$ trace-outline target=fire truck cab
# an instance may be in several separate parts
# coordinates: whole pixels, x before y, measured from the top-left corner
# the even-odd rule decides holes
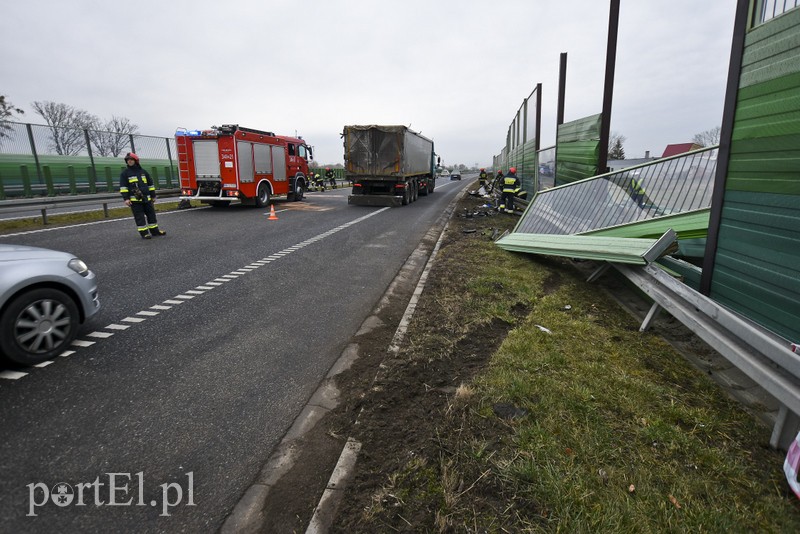
[[[273,196],[284,196],[290,200],[298,201],[302,199],[307,187],[309,171],[309,161],[313,159],[312,150],[302,138],[278,136],[271,132],[246,128],[233,124],[202,130],[178,129],[175,134],[178,157],[181,200],[196,200],[218,207],[228,206],[233,200],[240,200],[243,204],[265,207]]]

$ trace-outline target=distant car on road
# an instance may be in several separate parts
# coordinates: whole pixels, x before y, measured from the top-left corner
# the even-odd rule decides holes
[[[82,260],[69,253],[34,247],[0,244],[0,353],[11,361],[29,366],[50,359],[65,351],[77,336],[79,325],[94,315],[100,308],[96,279],[95,275]]]
[[[461,180],[461,176],[460,172],[456,171],[454,171],[450,173],[450,180]]]

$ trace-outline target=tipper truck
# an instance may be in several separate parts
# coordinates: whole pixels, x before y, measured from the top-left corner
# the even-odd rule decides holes
[[[352,183],[352,192],[348,199],[348,204],[376,206],[395,206],[406,205],[416,200],[419,195],[426,195],[434,191],[437,164],[433,141],[403,126],[355,125],[344,127],[343,137],[344,143],[345,178]]]

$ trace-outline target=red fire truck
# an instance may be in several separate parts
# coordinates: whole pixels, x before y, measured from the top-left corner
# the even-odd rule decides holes
[[[232,200],[240,200],[243,204],[265,207],[273,196],[284,196],[291,200],[302,200],[308,182],[309,162],[313,157],[312,150],[302,138],[278,136],[271,132],[245,128],[238,125],[223,125],[206,130],[188,130],[181,128],[176,133],[176,143],[178,155],[181,200],[196,200],[218,207],[228,206]]]

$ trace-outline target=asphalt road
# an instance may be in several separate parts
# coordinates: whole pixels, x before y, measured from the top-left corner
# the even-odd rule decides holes
[[[214,531],[218,529],[341,352],[429,228],[467,180],[439,182],[435,193],[401,209],[347,206],[348,188],[310,194],[303,203],[275,202],[278,220],[268,220],[268,210],[234,206],[224,209],[201,208],[158,215],[167,237],[146,241],[139,238],[132,218],[0,236],[0,242],[39,246],[73,252],[97,272],[102,310],[83,328],[74,353],[37,368],[1,368],[0,377],[0,525],[7,532]]]

